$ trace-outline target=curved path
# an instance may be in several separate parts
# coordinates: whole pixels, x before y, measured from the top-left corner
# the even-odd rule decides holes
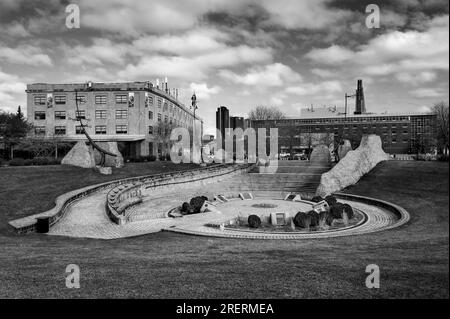
[[[300,239],[323,238],[353,235],[363,234],[388,229],[398,225],[398,216],[385,209],[355,201],[341,200],[341,202],[348,203],[361,212],[366,216],[367,221],[355,227],[329,231],[318,232],[270,233],[257,231],[253,232],[242,230],[225,228],[224,230],[206,226],[205,224],[230,220],[230,214],[214,213],[209,213],[185,216],[181,218],[158,218],[132,222],[120,226],[110,221],[105,211],[105,195],[107,191],[103,191],[91,195],[76,202],[69,207],[60,221],[50,229],[48,235],[63,235],[61,236],[107,239],[130,237],[158,232],[163,230],[187,234],[218,237],[261,239]]]

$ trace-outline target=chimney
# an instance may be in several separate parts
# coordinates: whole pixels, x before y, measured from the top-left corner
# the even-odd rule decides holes
[[[363,89],[362,80],[360,79],[358,79],[357,84],[355,107],[355,111],[354,113],[355,115],[359,114],[363,114],[366,113],[365,102]]]

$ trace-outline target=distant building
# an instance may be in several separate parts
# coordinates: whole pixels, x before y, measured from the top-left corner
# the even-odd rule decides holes
[[[245,122],[243,117],[231,116],[230,119],[230,128],[234,129],[233,130],[237,128],[240,128],[244,130],[245,126]]]
[[[354,113],[355,115],[364,114],[366,113],[365,102],[363,88],[361,79],[360,78],[357,82],[357,88],[355,98],[356,99],[355,104],[355,111]]]
[[[337,106],[331,107],[316,107],[312,106],[309,108],[305,108],[301,109],[300,117],[303,118],[327,117],[330,117],[342,115],[346,112],[344,107],[335,107]]]
[[[134,157],[161,153],[163,148],[157,137],[156,128],[159,122],[163,122],[186,128],[192,128],[194,120],[194,115],[192,111],[177,99],[177,95],[175,90],[170,91],[166,82],[156,86],[149,82],[105,83],[90,83],[86,84],[27,84],[27,118],[34,126],[34,131],[32,135],[51,138],[55,136],[66,141],[86,140],[81,127],[76,119],[80,117],[86,120],[87,126],[86,131],[94,141],[117,141],[122,155]],[[76,111],[75,96],[78,96],[79,112]],[[196,115],[196,119],[200,122],[203,130],[203,120]]]
[[[230,122],[229,109],[224,106],[222,106],[217,109],[216,114],[216,128],[218,135],[219,133],[221,134],[222,142],[222,148],[224,148],[224,143],[225,129],[230,128]]]

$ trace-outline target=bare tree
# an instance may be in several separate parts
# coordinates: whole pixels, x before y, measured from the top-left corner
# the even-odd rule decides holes
[[[433,107],[433,111],[436,115],[436,121],[437,119],[436,128],[437,128],[436,133],[436,138],[439,149],[443,154],[448,155],[449,151],[449,104],[442,102],[438,102]]]
[[[174,142],[170,140],[171,133],[173,129],[177,126],[172,123],[171,123],[164,121],[159,121],[155,127],[154,128],[154,132],[155,140],[159,143],[161,144],[162,148],[161,147],[162,156],[166,156],[170,153],[170,149],[172,145]]]
[[[261,120],[276,119],[283,119],[285,118],[285,114],[280,110],[276,107],[258,106],[257,106],[249,112],[248,117],[251,120]]]

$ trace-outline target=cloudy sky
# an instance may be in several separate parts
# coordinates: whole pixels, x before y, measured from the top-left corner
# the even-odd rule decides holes
[[[169,85],[180,89],[182,102],[188,103],[194,89],[197,94],[201,116],[205,119],[206,132],[214,133],[216,108],[221,105],[229,107],[231,114],[245,116],[251,108],[257,105],[278,106],[289,116],[298,116],[301,108],[311,105],[344,106],[344,92],[354,93],[357,78],[363,78],[366,97],[366,106],[370,112],[389,112],[424,111],[435,102],[449,100],[449,0],[341,1],[317,0],[312,1],[286,0],[92,0],[65,1],[59,0],[34,1],[18,0],[0,0],[0,109],[12,111],[19,105],[26,106],[25,84],[38,82],[63,83],[94,81],[107,82],[149,80],[154,83],[157,78],[169,77]],[[69,3],[79,4],[82,26],[78,29],[68,29],[65,24],[67,14],[65,10]],[[380,29],[366,28],[366,5],[376,3],[381,11]]]

